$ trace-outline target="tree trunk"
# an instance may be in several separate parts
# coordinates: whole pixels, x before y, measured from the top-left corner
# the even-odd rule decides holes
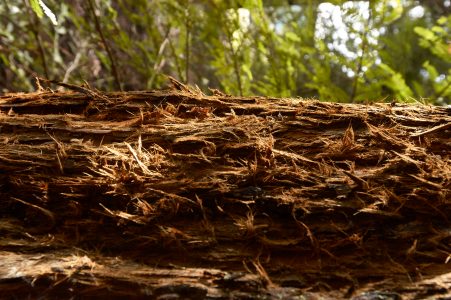
[[[449,108],[401,104],[381,104],[365,105],[326,103],[296,99],[275,99],[258,97],[236,98],[217,92],[211,97],[180,84],[173,90],[145,92],[101,93],[79,87],[79,92],[46,92],[0,96],[0,233],[0,298],[53,298],[119,296],[162,299],[288,299],[302,295],[307,298],[397,299],[451,297],[450,247],[451,117]]]

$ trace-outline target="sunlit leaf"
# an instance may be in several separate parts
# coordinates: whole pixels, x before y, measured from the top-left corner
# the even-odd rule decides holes
[[[301,39],[298,35],[293,32],[288,31],[288,32],[285,33],[285,35],[287,39],[292,41],[295,42],[301,42]]]
[[[427,40],[434,40],[435,38],[435,36],[433,32],[432,31],[422,27],[415,27],[414,29],[415,33],[416,33],[422,37]]]
[[[51,21],[54,26],[58,25],[58,23],[55,15],[46,5],[42,0],[39,0],[39,5],[41,6],[44,13]]]
[[[42,18],[43,16],[43,11],[39,3],[39,0],[29,0],[30,4],[30,5],[32,9],[39,18]]]

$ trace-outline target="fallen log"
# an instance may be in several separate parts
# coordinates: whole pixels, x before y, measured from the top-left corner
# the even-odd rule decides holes
[[[182,86],[179,90],[116,93],[44,92],[0,96],[0,298],[44,297],[49,298],[123,296],[138,298],[145,296],[157,299],[274,299],[306,298],[405,299],[451,297],[451,226],[451,163],[451,112],[449,108],[406,104],[375,104],[367,105],[326,103],[312,100],[253,97],[233,97],[217,93],[212,96]]]

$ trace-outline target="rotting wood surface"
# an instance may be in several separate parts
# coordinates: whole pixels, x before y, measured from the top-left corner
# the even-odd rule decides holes
[[[206,96],[197,90],[161,91],[89,94],[66,92],[44,92],[0,96],[0,298],[43,297],[47,298],[111,296],[115,297],[167,299],[299,299],[336,298],[371,299],[437,299],[451,297],[451,210],[450,187],[451,112],[449,108],[399,104],[354,105],[302,100],[253,97],[237,98],[219,94]]]

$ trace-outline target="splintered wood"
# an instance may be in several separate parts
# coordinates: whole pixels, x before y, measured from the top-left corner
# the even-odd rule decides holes
[[[216,93],[212,97],[182,85],[178,90],[113,93],[44,92],[0,96],[0,298],[68,298],[74,296],[98,297],[105,296],[165,299],[288,299],[301,296],[305,298],[407,299],[451,297],[451,195],[451,112],[450,108],[400,104],[340,104],[298,99],[278,99],[257,97],[239,98]]]

